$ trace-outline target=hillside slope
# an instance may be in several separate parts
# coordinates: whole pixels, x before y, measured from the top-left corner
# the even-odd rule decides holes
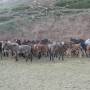
[[[70,38],[71,37],[75,37],[90,38],[89,36],[90,36],[89,28],[90,26],[90,9],[89,11],[90,5],[89,7],[90,3],[89,0],[69,0],[25,0],[27,1],[23,0],[19,1],[20,0],[15,0],[12,2],[7,2],[0,5],[3,5],[3,8],[1,8],[0,13],[0,39],[5,39],[20,38],[37,39],[42,39],[47,38],[56,40],[60,40],[64,39],[66,40]],[[75,4],[77,3],[78,5]],[[83,4],[84,2],[84,6]],[[87,8],[86,6],[87,4]]]

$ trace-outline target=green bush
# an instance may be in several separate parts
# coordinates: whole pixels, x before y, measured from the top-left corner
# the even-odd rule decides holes
[[[30,6],[21,4],[22,5],[19,5],[12,9],[12,11],[23,11],[27,9],[30,9]]]
[[[56,6],[69,8],[82,9],[86,8],[84,9],[89,8],[90,8],[90,0],[58,0],[55,5]]]
[[[14,18],[15,17],[6,17],[2,16],[4,17],[0,17],[0,22],[8,21]]]
[[[7,22],[9,23],[0,24],[0,31],[7,32],[16,32],[16,27],[17,27],[15,23],[13,22]]]

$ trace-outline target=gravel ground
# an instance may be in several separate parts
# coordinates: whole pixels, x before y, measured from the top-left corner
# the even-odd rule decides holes
[[[16,62],[12,59],[8,59],[4,58],[3,60],[0,60],[0,90],[90,90],[90,59],[88,58],[73,58],[67,59],[66,57],[65,61],[60,61],[56,60],[55,62],[49,62],[48,59],[43,58],[42,60],[35,60],[31,63],[30,61],[26,62],[24,61],[26,60],[20,60],[17,62]]]

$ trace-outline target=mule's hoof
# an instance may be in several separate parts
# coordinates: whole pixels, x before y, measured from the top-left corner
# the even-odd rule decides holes
[[[16,61],[18,61],[17,59]]]

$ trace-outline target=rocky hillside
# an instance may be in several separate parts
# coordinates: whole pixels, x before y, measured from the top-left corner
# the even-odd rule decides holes
[[[70,37],[90,38],[90,12],[89,7],[90,9],[90,4],[89,0],[25,0],[27,1],[23,0],[6,0],[6,2],[1,2],[0,5],[1,6],[0,9],[0,39],[11,39],[16,38],[41,39],[47,38],[56,40],[60,40],[64,39],[65,40],[69,40]]]

